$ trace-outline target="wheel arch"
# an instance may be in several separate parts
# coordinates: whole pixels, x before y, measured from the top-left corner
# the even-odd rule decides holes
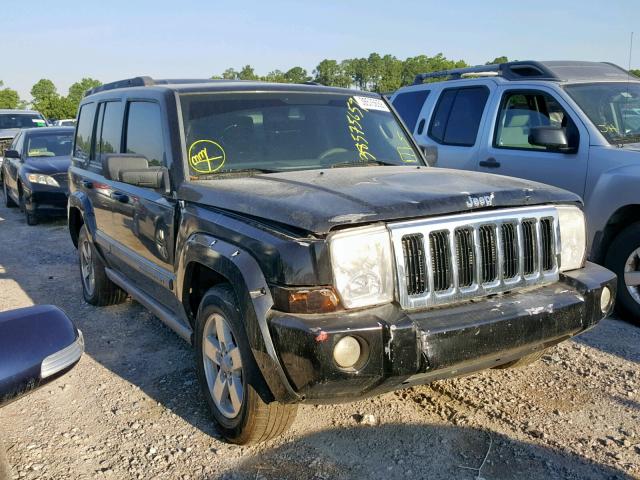
[[[254,357],[273,398],[283,403],[289,403],[299,398],[291,387],[279,360],[268,327],[267,316],[274,303],[265,278],[257,262],[246,250],[204,233],[193,233],[184,243],[179,254],[176,284],[176,293],[182,304],[193,327],[199,301],[207,290],[222,283],[228,283],[233,289],[244,324],[244,328]]]
[[[69,197],[67,207],[67,219],[69,234],[74,245],[77,249],[78,243],[78,238],[81,227],[85,224],[92,238],[95,236],[96,228],[95,217],[88,197],[83,192],[74,192]]]
[[[601,232],[598,232],[598,239],[594,245],[594,250],[591,257],[596,262],[602,264],[604,261],[609,247],[618,234],[622,232],[625,228],[634,223],[640,222],[640,204],[629,204],[619,208],[610,216]]]

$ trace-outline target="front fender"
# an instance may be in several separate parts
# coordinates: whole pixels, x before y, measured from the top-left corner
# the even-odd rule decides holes
[[[191,262],[199,263],[213,270],[227,279],[234,290],[244,322],[246,334],[257,364],[268,386],[276,400],[285,403],[297,400],[298,396],[291,387],[279,361],[268,327],[267,314],[273,306],[273,300],[263,273],[255,259],[245,250],[204,233],[193,233],[185,242],[179,256],[176,283],[176,292],[180,300],[184,298],[185,275]]]
[[[588,220],[589,234],[589,252],[594,246],[597,250],[597,238],[601,238],[607,224],[613,215],[621,208],[634,205],[640,205],[640,192],[637,187],[640,183],[640,167],[636,165],[626,165],[602,173],[598,178],[585,203],[585,213]],[[598,252],[592,252],[592,259],[594,254]]]

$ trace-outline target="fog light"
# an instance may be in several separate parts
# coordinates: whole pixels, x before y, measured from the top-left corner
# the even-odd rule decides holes
[[[349,368],[354,367],[360,358],[361,350],[360,342],[355,338],[351,336],[345,336],[336,343],[333,354],[336,364],[343,368]]]
[[[602,313],[605,314],[607,313],[610,307],[611,303],[611,292],[609,288],[605,286],[602,290],[601,294],[600,305]]]

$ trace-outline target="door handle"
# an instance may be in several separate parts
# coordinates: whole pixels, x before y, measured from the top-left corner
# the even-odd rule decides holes
[[[92,189],[93,187],[93,183],[90,181],[86,180],[82,180],[82,182],[81,182],[83,186],[84,187],[88,189]]]
[[[128,195],[115,191],[117,192],[112,192],[110,195],[111,198],[119,202],[124,203],[128,203],[129,199]]]
[[[480,166],[490,168],[499,168],[501,164],[494,159],[496,158],[489,158],[485,161],[480,161],[479,164]]]

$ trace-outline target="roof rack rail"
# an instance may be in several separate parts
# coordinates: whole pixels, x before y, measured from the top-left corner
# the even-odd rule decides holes
[[[458,79],[476,74],[480,76],[497,75],[509,80],[517,80],[530,79],[560,81],[561,79],[542,63],[535,61],[516,61],[499,64],[494,64],[468,67],[425,73],[416,75],[413,85],[422,84],[427,78],[440,78],[447,77],[452,80]]]
[[[90,89],[85,92],[85,96],[104,91],[130,87],[141,87],[157,85],[183,84],[196,83],[206,83],[223,81],[224,80],[206,79],[154,79],[148,76],[141,76],[120,80],[104,84]]]

